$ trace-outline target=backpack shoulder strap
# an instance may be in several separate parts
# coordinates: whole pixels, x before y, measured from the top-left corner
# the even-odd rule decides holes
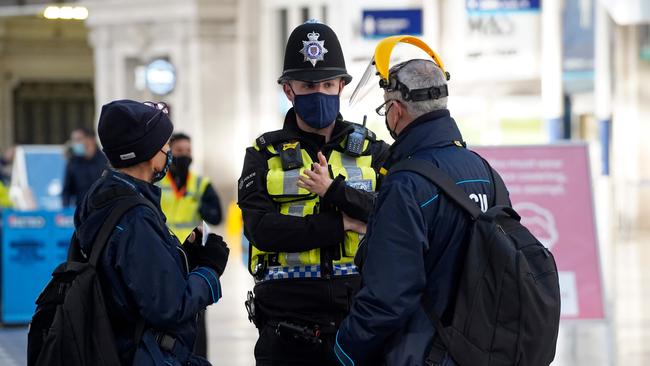
[[[503,180],[497,171],[490,165],[488,161],[476,152],[472,151],[473,153],[481,159],[486,168],[490,174],[493,183],[495,196],[495,205],[500,206],[510,206],[511,202],[509,196],[506,186]]]
[[[432,163],[428,161],[420,159],[408,159],[399,162],[392,167],[388,172],[391,174],[401,171],[409,171],[417,173],[431,181],[434,184],[447,196],[465,211],[471,215],[476,220],[481,213],[481,211],[462,189],[458,187],[454,181],[444,172]]]
[[[109,240],[110,236],[114,229],[126,212],[138,205],[144,205],[149,207],[155,212],[156,208],[153,204],[138,194],[134,192],[130,194],[122,191],[118,198],[112,200],[114,206],[109,215],[102,225],[96,239],[94,248],[92,248],[89,263],[95,268],[99,258]],[[146,321],[143,317],[139,317],[136,323],[134,335],[135,347],[137,348],[141,340],[146,329]]]
[[[114,206],[109,215],[101,226],[93,247],[91,250],[89,262],[92,266],[96,266],[100,256],[114,229],[126,212],[138,205],[146,205],[155,210],[155,207],[147,200],[137,194],[130,195],[124,195],[113,201]]]

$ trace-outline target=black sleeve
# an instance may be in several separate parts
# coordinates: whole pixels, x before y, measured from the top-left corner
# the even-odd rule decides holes
[[[218,225],[222,220],[222,212],[221,207],[220,200],[216,192],[209,182],[202,196],[199,208],[199,212],[203,220],[212,225]]]
[[[70,160],[66,165],[64,178],[64,182],[62,192],[62,204],[64,208],[70,206],[71,197],[74,197],[76,194],[76,190],[74,186],[74,180],[72,176],[72,171],[73,171]]]
[[[345,183],[343,175],[335,178],[325,195],[324,200],[336,206],[352,218],[367,222],[370,214],[373,208],[376,196],[376,192],[368,192],[350,187]],[[375,170],[379,177],[379,171],[388,157],[389,145],[382,141],[377,141],[371,146],[372,162],[372,166]]]
[[[344,233],[341,213],[337,211],[328,211],[302,217],[298,217],[280,214],[277,206],[267,192],[266,183],[267,164],[264,155],[253,148],[248,148],[246,154],[241,177],[238,183],[238,204],[242,211],[245,233],[246,237],[260,250],[271,252],[300,252],[313,249],[339,245],[343,239]]]

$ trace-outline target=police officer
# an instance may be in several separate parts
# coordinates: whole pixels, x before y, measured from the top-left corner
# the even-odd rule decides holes
[[[341,365],[423,365],[435,331],[420,301],[424,292],[433,300],[437,314],[441,314],[443,325],[450,322],[470,220],[467,215],[425,178],[414,172],[400,171],[383,178],[372,220],[369,225],[366,244],[359,253],[363,283],[348,316],[342,323],[336,337],[335,353]],[[437,55],[418,39],[413,37],[396,37],[380,42],[375,53],[376,67],[382,79],[379,83],[384,90],[384,101],[377,109],[378,114],[385,117],[388,130],[396,139],[390,150],[390,155],[382,172],[389,171],[392,165],[405,159],[420,159],[432,162],[451,177],[468,194],[484,195],[492,203],[491,175],[480,158],[464,147],[462,135],[447,109],[447,74]],[[433,57],[428,60],[410,60],[388,69],[391,48],[400,42],[419,45]],[[454,365],[453,361],[446,356],[441,365]],[[487,201],[482,207],[487,209]]]
[[[388,145],[375,139],[374,134],[360,125],[344,121],[339,112],[340,95],[345,85],[350,82],[339,41],[330,27],[310,20],[294,29],[287,42],[284,60],[284,70],[278,81],[294,107],[287,112],[282,130],[265,133],[247,150],[239,186],[239,205],[242,210],[246,237],[250,240],[249,270],[256,280],[254,302],[249,304],[259,331],[259,337],[255,349],[256,365],[331,365],[336,363],[332,350],[336,327],[348,311],[353,297],[361,284],[356,267],[352,262],[372,206],[379,168],[385,159]]]
[[[86,256],[90,253],[98,231],[113,208],[115,194],[138,195],[151,202],[156,210],[142,205],[134,207],[126,213],[115,228],[100,258],[98,271],[107,303],[106,307],[123,365],[159,365],[168,364],[209,365],[206,360],[191,353],[196,335],[196,319],[198,312],[219,299],[221,295],[219,279],[225,268],[229,250],[220,237],[210,233],[204,246],[200,245],[201,235],[198,230],[192,233],[181,249],[180,243],[164,224],[165,219],[160,207],[160,189],[153,184],[164,177],[172,161],[172,156],[168,141],[174,128],[166,113],[166,106],[161,103],[146,105],[135,101],[119,100],[102,106],[98,130],[103,149],[112,166],[91,188],[75,212],[75,227],[81,253]],[[144,323],[144,333],[137,343],[136,325]]]
[[[217,225],[221,222],[222,216],[219,198],[207,177],[200,176],[189,169],[192,162],[192,151],[191,138],[183,133],[174,133],[169,142],[174,158],[168,173],[159,183],[162,192],[161,199],[161,208],[167,219],[167,225],[178,238],[187,238],[194,228],[201,225],[201,219],[212,225]],[[194,350],[196,354],[207,357],[207,338],[204,312],[201,312],[199,318],[199,331]]]

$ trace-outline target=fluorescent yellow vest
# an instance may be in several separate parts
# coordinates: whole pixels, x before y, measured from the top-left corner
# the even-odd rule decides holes
[[[0,207],[3,207],[8,208],[12,206],[12,201],[10,200],[9,191],[3,183],[4,182],[0,181]]]
[[[197,176],[189,172],[184,191],[178,191],[172,178],[170,173],[160,182],[161,194],[161,208],[167,219],[167,225],[182,243],[193,229],[201,223],[201,218],[198,210],[200,205],[201,199],[209,182],[207,178]]]
[[[287,171],[283,170],[280,156],[274,147],[269,145],[265,147],[272,156],[267,160],[268,171],[266,179],[268,195],[277,203],[281,214],[302,217],[318,213],[320,198],[304,189],[297,186],[298,178],[305,170],[311,168],[313,160],[305,150],[301,148],[303,167]],[[258,269],[258,264],[267,266],[268,272],[262,280],[289,278],[320,277],[320,248],[298,253],[270,253],[262,251],[250,244],[249,266],[251,273],[256,273]],[[371,191],[376,189],[376,173],[372,166],[372,155],[352,157],[338,151],[333,151],[327,159],[334,178],[340,174],[346,177],[345,184],[360,189]],[[352,232],[346,232],[341,247],[341,259],[334,261],[333,275],[344,275],[358,273],[353,263],[362,235]],[[279,266],[270,264],[264,261],[271,255],[279,261]],[[366,139],[363,150],[365,151],[371,142]],[[254,146],[258,151],[260,147]]]

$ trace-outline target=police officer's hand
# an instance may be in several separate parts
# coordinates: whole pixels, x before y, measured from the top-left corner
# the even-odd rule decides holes
[[[303,171],[305,175],[300,176],[297,183],[298,187],[305,189],[312,193],[316,194],[323,198],[333,181],[330,177],[327,159],[320,151],[318,157],[319,162],[312,165],[313,171],[307,170]]]
[[[344,213],[342,213],[344,231],[350,231],[355,232],[361,234],[365,234],[367,225],[363,222],[362,221],[351,218],[347,215]]]
[[[229,249],[221,236],[211,233],[208,235],[205,246],[201,246],[202,236],[200,229],[196,228],[188,237],[182,247],[188,255],[188,260],[190,264],[190,268],[194,268],[200,266],[206,266],[213,269],[221,276],[225,269],[229,254]]]

